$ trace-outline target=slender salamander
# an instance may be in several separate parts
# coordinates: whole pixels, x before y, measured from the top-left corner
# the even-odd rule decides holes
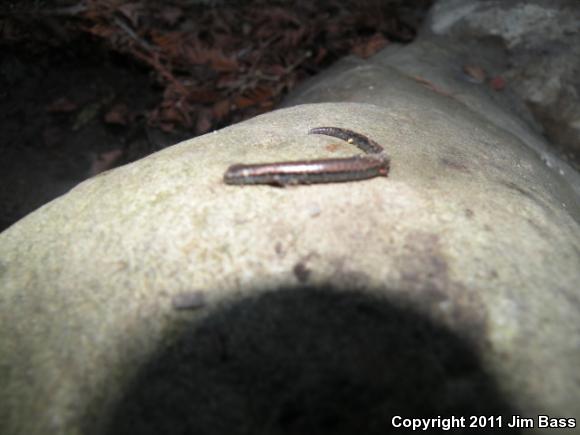
[[[363,135],[350,130],[336,127],[317,127],[309,130],[308,134],[321,134],[341,139],[356,146],[366,154],[343,158],[324,159],[254,164],[236,164],[229,167],[224,175],[224,183],[235,185],[248,185],[265,184],[275,186],[324,183],[345,182],[373,178],[379,176],[387,176],[390,168],[390,161],[381,145]]]

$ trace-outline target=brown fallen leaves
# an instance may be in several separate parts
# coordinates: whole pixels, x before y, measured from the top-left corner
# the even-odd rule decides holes
[[[113,149],[113,150],[99,154],[100,155],[93,155],[91,158],[91,166],[89,172],[89,176],[91,177],[110,169],[116,166],[117,162],[119,161],[123,154],[122,150],[118,149]]]
[[[156,80],[164,87],[163,100],[148,116],[149,124],[169,132],[178,127],[189,129],[196,135],[268,111],[298,82],[322,69],[342,56],[350,53],[366,58],[385,47],[391,39],[409,41],[414,35],[413,29],[396,17],[393,6],[396,2],[378,0],[363,2],[336,0],[319,1],[302,0],[280,4],[256,1],[234,6],[198,7],[177,1],[169,5],[159,2],[111,0],[88,0],[83,14],[83,30],[104,39],[114,49],[128,54],[146,64],[154,71]]]
[[[127,55],[150,68],[157,83],[163,87],[162,101],[147,115],[149,124],[170,132],[177,128],[186,129],[195,135],[271,110],[281,97],[302,80],[326,67],[344,55],[352,54],[365,58],[371,56],[392,41],[410,41],[417,23],[411,20],[405,23],[399,14],[409,8],[409,3],[402,0],[334,0],[278,2],[259,0],[212,6],[195,5],[187,0],[175,0],[171,2],[155,2],[147,0],[82,0],[79,4],[53,11],[55,16],[64,16],[69,30],[73,27],[105,41],[110,48]],[[108,112],[106,122],[122,124],[128,119],[124,109],[117,107]],[[427,8],[432,0],[415,0],[413,11]]]

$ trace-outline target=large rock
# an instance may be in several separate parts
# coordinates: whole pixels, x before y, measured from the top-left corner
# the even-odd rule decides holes
[[[573,0],[505,0],[498,2],[491,0],[439,0],[430,11],[424,30],[439,35],[444,35],[454,39],[460,45],[469,40],[479,41],[485,38],[493,38],[503,46],[509,60],[498,73],[505,78],[522,100],[526,102],[542,125],[551,141],[562,149],[562,154],[573,156],[576,169],[580,169],[580,66],[580,2]]]
[[[158,433],[212,433],[389,433],[392,415],[419,417],[454,414],[580,417],[580,208],[577,179],[545,165],[546,156],[559,165],[531,129],[491,98],[477,97],[479,88],[471,94],[471,105],[445,91],[390,68],[384,57],[365,65],[339,66],[329,73],[326,93],[333,85],[343,100],[360,100],[364,94],[372,104],[344,102],[301,105],[276,111],[172,147],[147,158],[92,178],[0,233],[0,434]],[[225,169],[232,163],[347,156],[356,152],[349,143],[305,133],[315,126],[342,126],[367,135],[383,145],[392,159],[390,176],[358,182],[278,188],[263,186],[227,186],[221,181]],[[325,99],[304,89],[303,101]],[[498,113],[506,113],[506,126],[493,122]]]

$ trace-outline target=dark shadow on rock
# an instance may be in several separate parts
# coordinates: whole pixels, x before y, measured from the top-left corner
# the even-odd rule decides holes
[[[386,434],[402,430],[393,427],[392,416],[411,418],[511,415],[515,413],[501,396],[492,378],[483,371],[476,355],[468,345],[447,329],[410,310],[365,294],[327,289],[302,288],[269,292],[235,302],[211,315],[201,324],[185,333],[168,349],[152,358],[135,379],[114,411],[106,435],[185,434],[207,435],[268,434],[324,435],[329,434]],[[474,433],[467,418],[463,429],[451,429],[455,433]],[[440,428],[428,432],[450,433]]]

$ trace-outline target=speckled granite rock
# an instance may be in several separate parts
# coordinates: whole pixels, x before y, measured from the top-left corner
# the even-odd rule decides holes
[[[329,73],[326,92],[349,102],[301,105],[280,110],[172,147],[89,180],[0,233],[0,434],[49,434],[188,433],[185,428],[196,433],[390,433],[393,414],[411,417],[481,414],[580,416],[580,292],[580,205],[574,178],[562,175],[545,164],[541,153],[504,125],[499,127],[485,112],[508,110],[482,97],[486,109],[479,112],[464,102],[375,60],[354,74],[346,68]],[[351,144],[305,132],[319,125],[343,126],[366,134],[385,146],[393,161],[389,177],[350,183],[282,188],[225,186],[221,180],[225,167],[236,162],[259,162],[352,155]],[[304,88],[303,100],[322,98]]]

